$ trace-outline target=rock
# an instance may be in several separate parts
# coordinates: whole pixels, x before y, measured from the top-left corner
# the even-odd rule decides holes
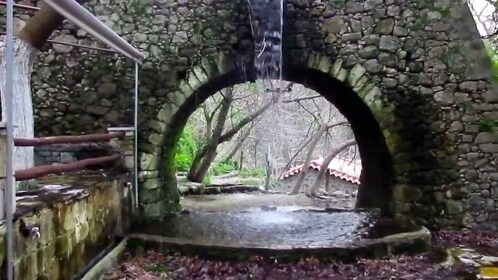
[[[394,26],[394,19],[390,18],[385,19],[381,20],[376,24],[376,25],[374,29],[375,33],[387,35],[392,33]]]
[[[116,93],[117,89],[117,85],[113,83],[104,83],[100,85],[97,90],[97,93],[102,96],[112,96]]]
[[[377,74],[383,71],[383,65],[380,64],[378,60],[374,59],[369,59],[371,60],[367,60],[363,65],[366,71],[372,73]]]
[[[344,21],[340,16],[329,18],[324,20],[324,30],[330,33],[339,34],[341,34],[347,32],[348,28],[347,24]]]
[[[494,143],[498,143],[498,133],[494,132],[480,132],[476,137],[474,142],[477,144]]]
[[[361,39],[361,33],[359,32],[355,33],[347,33],[342,36],[342,40],[345,42],[357,41]]]
[[[77,44],[79,42],[78,41],[74,36],[70,35],[59,35],[54,38],[54,41],[58,41],[65,42],[73,44]],[[73,47],[71,46],[59,44],[53,44],[53,48],[56,52],[61,53],[68,53],[72,51],[73,49]]]
[[[379,54],[377,47],[369,45],[358,51],[359,56],[363,58],[376,58]]]
[[[382,50],[392,52],[396,52],[399,48],[399,46],[398,39],[395,37],[387,35],[384,35],[380,37],[379,45],[379,49]]]

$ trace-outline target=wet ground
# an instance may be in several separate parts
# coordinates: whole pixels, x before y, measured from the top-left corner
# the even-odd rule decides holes
[[[372,260],[360,259],[352,263],[330,262],[321,262],[316,259],[311,258],[289,263],[279,263],[272,259],[266,259],[256,256],[247,261],[214,261],[175,253],[169,254],[162,254],[152,251],[137,255],[125,254],[124,259],[109,271],[103,279],[107,280],[128,279],[156,280],[163,279],[215,279],[232,280],[255,279],[278,280],[327,279],[336,280],[357,279],[362,280],[393,279],[414,280],[425,279],[429,280],[472,279],[498,279],[498,263],[496,259],[498,252],[498,233],[493,233],[450,231],[433,233],[434,244],[436,249],[432,252],[414,256],[394,256],[388,259]],[[491,257],[473,253],[473,261],[488,259],[478,266],[474,264],[456,259],[449,262],[448,250],[455,247],[480,248],[475,252],[485,250]]]

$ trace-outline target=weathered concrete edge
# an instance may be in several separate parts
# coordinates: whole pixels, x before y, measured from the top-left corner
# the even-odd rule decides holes
[[[286,255],[295,253],[299,255],[305,254],[310,255],[327,255],[334,259],[338,259],[351,260],[351,255],[356,255],[359,257],[376,258],[387,257],[394,254],[405,253],[420,253],[428,251],[432,246],[431,233],[427,228],[421,227],[420,229],[408,232],[402,232],[395,234],[373,239],[367,239],[361,242],[348,244],[342,244],[338,246],[309,248],[301,247],[290,247],[272,248],[252,246],[238,246],[223,244],[225,245],[210,243],[195,242],[188,240],[184,240],[177,238],[171,238],[154,235],[136,233],[127,235],[130,240],[139,240],[164,245],[168,247],[186,248],[191,247],[199,249],[204,247],[206,251],[233,251],[243,253],[242,250],[255,253],[268,253],[272,255]]]
[[[127,248],[128,239],[126,236],[119,244],[106,255],[86,273],[80,280],[96,280],[101,279],[108,270],[117,263],[120,257]]]

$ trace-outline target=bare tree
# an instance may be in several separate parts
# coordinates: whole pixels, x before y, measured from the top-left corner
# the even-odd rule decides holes
[[[320,186],[320,185],[324,180],[325,174],[327,170],[327,168],[333,159],[339,155],[339,153],[340,153],[349,147],[353,145],[356,145],[357,143],[355,139],[351,139],[342,143],[338,146],[331,150],[331,151],[327,157],[323,160],[322,165],[316,178],[314,182],[308,191],[307,194],[313,196],[317,196],[318,190]]]
[[[207,104],[203,108],[206,120],[205,143],[197,152],[191,167],[187,176],[188,179],[195,182],[202,182],[217,154],[217,149],[219,145],[230,140],[245,126],[255,120],[267,110],[278,100],[278,95],[272,95],[271,100],[267,101],[264,105],[248,115],[234,122],[234,116],[229,114],[231,106],[232,106],[235,99],[240,100],[244,100],[244,97],[235,97],[234,88],[232,87],[224,91],[221,106],[214,106],[214,110],[206,112]],[[218,108],[217,119],[214,129],[211,132],[212,122]],[[231,122],[231,127],[225,130],[227,122]]]
[[[295,184],[292,193],[296,194],[300,192],[301,186],[302,185],[307,174],[308,168],[310,164],[315,148],[321,138],[322,135],[330,129],[340,125],[345,125],[349,124],[345,121],[341,121],[343,122],[339,122],[331,124],[321,124],[320,127],[321,127],[317,134],[314,137],[309,146],[308,152],[305,160],[303,164],[303,167]]]

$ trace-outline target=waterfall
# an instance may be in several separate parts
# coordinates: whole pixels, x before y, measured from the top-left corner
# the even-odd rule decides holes
[[[248,0],[250,16],[250,22],[255,45],[255,58],[254,62],[256,73],[256,77],[264,81],[278,79],[281,83],[282,77],[282,45],[283,23],[283,0]]]
[[[14,137],[30,138],[34,138],[34,125],[33,106],[31,92],[31,79],[36,51],[30,44],[18,38],[14,38],[14,47],[13,90],[12,107],[14,131],[13,130]],[[14,170],[24,169],[34,166],[34,151],[33,147],[15,147],[13,163]],[[0,90],[1,94],[0,101],[5,100],[5,82],[6,78],[5,59],[5,36],[0,36]],[[6,119],[5,112],[5,104],[1,101],[2,113],[2,121]]]

